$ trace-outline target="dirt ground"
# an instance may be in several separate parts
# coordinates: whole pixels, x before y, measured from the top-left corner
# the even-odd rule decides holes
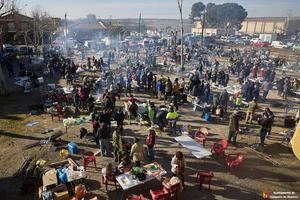
[[[192,200],[207,199],[238,199],[247,200],[262,199],[262,192],[296,192],[300,200],[300,163],[293,154],[288,144],[282,144],[280,132],[287,129],[275,125],[270,137],[266,141],[266,146],[263,152],[252,149],[251,145],[259,142],[259,136],[238,135],[238,146],[228,146],[227,154],[240,152],[245,155],[245,159],[241,166],[229,172],[222,158],[217,159],[213,157],[202,159],[197,159],[165,132],[158,135],[155,147],[155,159],[168,172],[167,176],[171,175],[171,159],[177,150],[184,151],[187,165],[185,174],[186,178],[186,187],[179,195],[179,199],[188,199]],[[48,164],[61,160],[58,150],[49,144],[24,150],[24,146],[48,137],[51,133],[43,133],[46,129],[65,130],[63,123],[56,118],[52,121],[49,114],[29,115],[29,106],[40,103],[42,98],[39,89],[29,94],[24,94],[20,88],[16,88],[15,92],[0,97],[0,141],[1,145],[0,154],[0,199],[10,200],[14,199],[31,200],[37,199],[37,191],[34,193],[20,194],[20,190],[23,180],[23,176],[13,177],[14,173],[19,169],[25,159],[31,158],[35,160],[41,158],[46,160]],[[88,176],[85,183],[90,196],[96,196],[100,199],[120,200],[125,195],[142,193],[148,198],[150,189],[160,188],[161,184],[156,180],[128,191],[124,191],[119,188],[110,187],[107,193],[101,182],[101,168],[105,166],[107,162],[113,162],[113,158],[97,156],[97,168],[91,167],[87,169]],[[201,119],[201,112],[193,111],[191,104],[185,104],[179,108],[180,119],[177,125],[190,124],[195,129],[201,126],[208,127],[209,133],[206,148],[209,149],[212,143],[227,138],[228,126],[228,120],[208,123]],[[100,148],[94,144],[79,139],[79,130],[82,126],[92,131],[92,124],[84,124],[80,126],[72,126],[60,139],[65,142],[72,141],[76,142],[81,149],[88,149],[95,151]],[[198,170],[212,170],[214,175],[210,194],[206,186],[200,191],[198,186],[195,182],[195,177]],[[148,127],[125,123],[124,135],[139,137],[144,144]],[[269,105],[277,117],[285,112],[282,108],[275,108],[270,106],[270,102],[284,102],[276,96],[276,91],[270,91],[269,100],[263,104],[259,102],[260,110],[265,106]],[[146,92],[134,93],[138,99],[149,99],[159,105],[164,105],[165,102],[156,100],[152,95]],[[24,126],[31,121],[38,121],[38,125],[31,127]],[[257,131],[257,125],[246,125],[243,120],[241,124]],[[80,156],[72,156],[78,163],[82,163]],[[117,102],[118,107],[122,105],[126,97],[122,97],[121,101]],[[64,80],[57,80],[58,84],[65,85]],[[295,98],[290,98],[289,103],[295,102]]]

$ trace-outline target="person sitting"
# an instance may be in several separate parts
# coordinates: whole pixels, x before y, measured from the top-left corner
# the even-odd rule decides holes
[[[131,170],[134,165],[134,164],[130,158],[130,156],[128,155],[124,155],[122,159],[122,160],[118,166],[118,170],[119,169],[121,173],[125,173]]]
[[[217,117],[222,117],[224,113],[224,111],[222,107],[223,106],[218,105],[216,109],[215,114]]]
[[[102,171],[101,171],[103,176],[109,176],[113,175],[113,172],[112,163],[107,163],[107,164],[103,169],[102,167]]]

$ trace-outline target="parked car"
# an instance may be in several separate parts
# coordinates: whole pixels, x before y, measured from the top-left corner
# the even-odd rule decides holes
[[[236,44],[243,45],[249,45],[250,43],[250,41],[246,39],[237,39],[233,42]]]
[[[260,41],[253,44],[257,47],[267,47],[271,45],[269,42],[264,41]]]
[[[237,38],[234,36],[230,36],[226,38],[225,42],[232,43],[234,43]]]
[[[275,48],[278,48],[282,49],[283,48],[287,48],[288,46],[284,43],[280,41],[272,41],[271,46]]]
[[[243,35],[245,36],[241,36],[241,39],[250,41],[251,37],[248,35]]]
[[[29,52],[29,48],[25,46],[19,48],[19,53],[22,55],[28,55]]]
[[[258,38],[252,38],[250,41],[251,44],[255,44],[259,42],[260,42],[262,41]]]
[[[14,53],[16,49],[15,46],[14,46],[10,44],[3,44],[3,48],[4,52],[9,53]]]
[[[294,42],[286,42],[286,44],[288,48],[292,48],[294,44]]]
[[[292,48],[293,51],[300,51],[300,43],[296,44],[294,44]]]

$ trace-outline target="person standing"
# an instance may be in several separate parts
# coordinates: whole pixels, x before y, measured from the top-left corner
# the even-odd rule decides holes
[[[289,85],[288,80],[285,80],[283,87],[283,91],[282,96],[286,101],[287,98],[289,89]]]
[[[263,94],[262,99],[263,97],[263,101],[265,101],[270,89],[271,89],[271,84],[269,80],[266,80],[262,85]]]
[[[172,94],[173,85],[169,77],[168,78],[166,83],[165,96],[165,100],[167,100]]]
[[[109,135],[109,128],[107,124],[105,123],[101,123],[100,126],[100,128],[98,128],[97,135],[98,139],[99,137],[99,142],[102,156],[110,156],[111,154],[110,148]]]
[[[180,80],[179,88],[180,94],[183,95],[184,94],[185,86],[185,81],[183,77],[181,81]]]
[[[123,111],[123,110],[122,106],[117,113],[115,115],[115,119],[117,123],[117,127],[120,127],[121,130],[123,130],[123,124],[125,117],[125,115]]]
[[[269,124],[267,135],[268,137],[271,133],[272,127],[274,122],[274,118],[275,118],[274,114],[270,109],[269,107],[266,107],[264,112],[263,115],[264,116],[266,116],[269,120],[268,126]]]
[[[155,138],[156,134],[154,130],[155,129],[150,128],[148,135],[146,140],[147,148],[148,159],[150,162],[154,160],[154,152]]]
[[[99,121],[99,117],[95,117],[92,122],[93,130],[93,134],[96,134],[97,132],[100,127]]]
[[[219,102],[220,100],[220,105],[222,105],[224,109],[225,112],[227,112],[227,107],[229,99],[229,96],[226,89],[221,93],[220,97]]]
[[[170,110],[167,115],[166,118],[168,121],[171,128],[171,131],[174,136],[176,136],[176,123],[179,116],[177,112],[173,110],[175,109],[172,107],[171,106]]]
[[[159,79],[157,82],[156,87],[157,95],[159,100],[161,100],[162,99],[163,87],[162,79]]]
[[[264,146],[264,142],[269,130],[270,123],[270,119],[266,116],[268,115],[264,115],[264,113],[262,119],[260,119],[259,118],[258,123],[261,127],[260,128],[260,134],[261,146]]]
[[[235,104],[235,108],[239,110],[240,110],[240,107],[241,109],[243,99],[242,98],[242,94],[238,94],[236,97]]]
[[[239,118],[238,113],[235,109],[233,113],[230,117],[229,126],[228,142],[233,144],[234,146],[236,143],[236,141],[237,135],[239,131]]]
[[[154,103],[148,103],[148,107],[147,105],[148,109],[148,117],[150,121],[152,127],[154,125],[154,121],[156,113],[156,111]]]
[[[177,176],[181,181],[182,183],[183,188],[184,186],[184,175],[186,163],[185,164],[185,159],[182,152],[180,151],[178,151],[172,159],[171,162],[171,170],[173,174],[173,176]]]
[[[131,148],[130,154],[130,158],[131,156],[133,160],[135,162],[143,162],[145,158],[145,153],[144,146],[140,143],[138,138],[135,138],[135,141]]]
[[[122,148],[123,150],[122,142],[122,138],[121,136],[122,130],[120,126],[119,125],[113,133],[112,138],[113,149],[115,160],[116,163],[120,163],[121,162]]]
[[[254,99],[249,103],[246,117],[246,122],[247,124],[249,119],[249,123],[252,124],[253,117],[255,114],[255,110],[256,110],[258,106],[257,105],[256,99]]]
[[[178,78],[176,78],[173,85],[173,91],[172,89],[174,96],[178,96],[180,90],[180,86],[178,80]]]
[[[154,78],[151,84],[152,86],[152,91],[154,95],[157,95],[157,79],[155,75]]]
[[[252,97],[256,99],[257,101],[259,98],[259,94],[260,92],[259,87],[259,83],[255,83],[253,88],[252,91]]]

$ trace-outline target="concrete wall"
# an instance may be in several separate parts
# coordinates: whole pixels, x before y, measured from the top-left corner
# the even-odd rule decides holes
[[[247,20],[242,23],[242,29],[238,31],[240,32],[251,35],[255,34],[259,34],[261,33],[265,34],[278,33],[285,33],[286,29],[287,22],[285,20],[283,21],[263,21],[265,20],[257,21],[247,21]]]

